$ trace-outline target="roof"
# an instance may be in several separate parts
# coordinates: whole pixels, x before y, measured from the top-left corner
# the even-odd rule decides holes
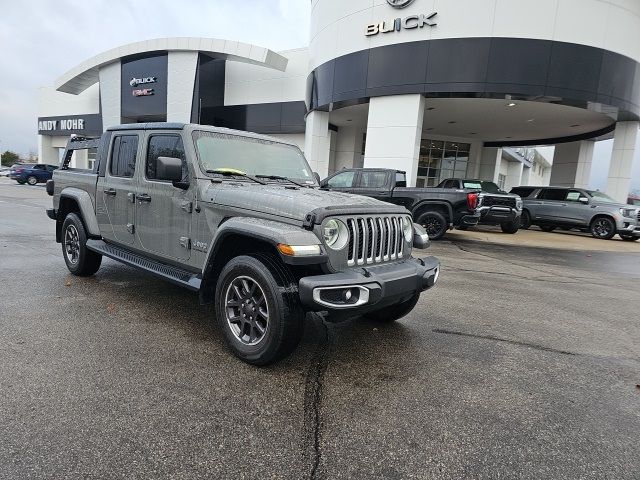
[[[150,122],[148,123],[134,123],[117,125],[107,128],[107,131],[111,131],[118,130],[116,131],[127,130],[145,130],[149,129],[158,130],[181,130],[185,127],[186,123],[182,123],[158,122]]]
[[[209,38],[185,37],[163,38],[132,43],[106,51],[89,59],[68,71],[55,81],[54,88],[59,91],[78,95],[99,80],[99,72],[100,68],[128,56],[154,52],[168,52],[177,51],[200,52],[229,60],[252,64],[274,69],[280,71],[285,71],[288,63],[288,58],[266,48],[235,41]]]

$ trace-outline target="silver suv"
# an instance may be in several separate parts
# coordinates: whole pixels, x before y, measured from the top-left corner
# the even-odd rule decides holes
[[[611,240],[617,233],[624,241],[637,241],[640,237],[640,208],[620,203],[601,192],[577,188],[549,187],[516,187],[510,192],[520,195],[524,201],[521,225],[521,229],[527,229],[532,225],[537,225],[544,231],[551,232],[557,228],[570,229],[575,228],[590,232],[595,238]]]

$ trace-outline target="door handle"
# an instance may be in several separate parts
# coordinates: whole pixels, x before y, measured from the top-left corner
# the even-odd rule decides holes
[[[109,189],[104,189],[103,191],[105,195],[114,196],[116,196],[117,190],[113,188],[107,188]]]
[[[151,197],[147,194],[139,194],[138,196],[137,194],[137,199],[141,202],[151,203]]]

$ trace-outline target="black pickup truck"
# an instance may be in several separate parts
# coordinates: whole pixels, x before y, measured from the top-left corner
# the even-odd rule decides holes
[[[363,195],[406,207],[412,214],[414,221],[424,227],[432,241],[441,239],[449,229],[458,228],[465,228],[477,225],[480,215],[478,211],[479,193],[452,189],[407,187],[406,172],[397,170],[389,169],[355,168],[357,169],[344,169],[328,177],[321,182],[322,189]]]

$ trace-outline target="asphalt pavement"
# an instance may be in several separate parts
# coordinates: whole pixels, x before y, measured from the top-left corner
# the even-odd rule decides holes
[[[69,275],[54,236],[54,224],[43,213],[50,200],[42,187],[20,186],[0,178],[0,479],[144,478],[317,479],[592,478],[631,479],[640,477],[640,330],[639,309],[640,253],[554,250],[478,242],[457,236],[433,245],[429,252],[443,262],[438,286],[422,296],[417,308],[401,322],[388,326],[360,320],[334,325],[308,315],[303,341],[293,355],[275,366],[260,369],[243,364],[226,350],[221,333],[213,326],[211,308],[198,306],[196,295],[107,259],[96,276],[84,280]]]

